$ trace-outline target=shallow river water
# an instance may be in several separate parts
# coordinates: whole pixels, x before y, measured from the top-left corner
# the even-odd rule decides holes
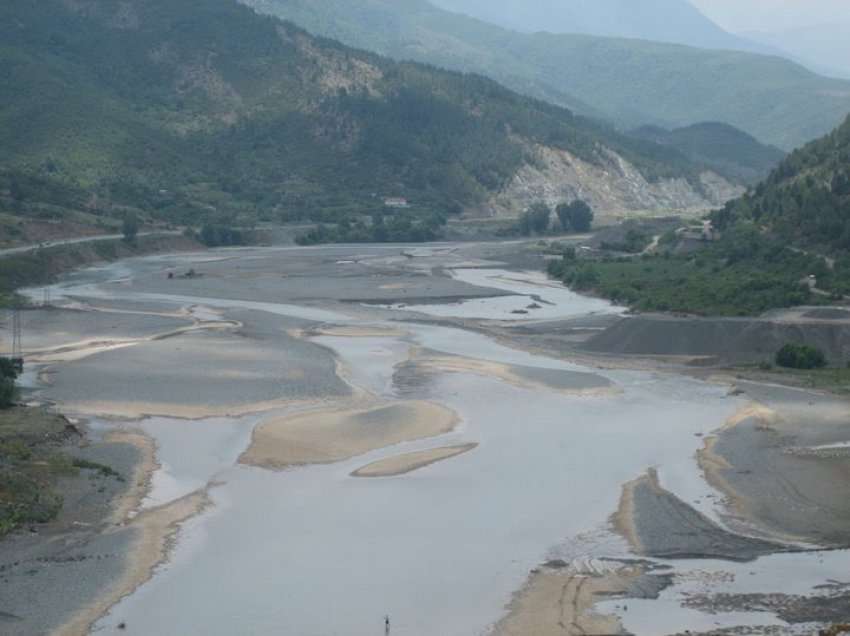
[[[622,485],[656,468],[663,486],[718,521],[717,494],[704,482],[694,456],[704,437],[719,427],[745,403],[722,387],[677,376],[628,371],[599,371],[509,348],[484,335],[443,326],[390,322],[384,317],[368,320],[291,302],[250,301],[166,293],[140,293],[84,279],[64,288],[66,294],[90,299],[150,301],[178,308],[190,304],[211,307],[227,318],[228,310],[251,310],[279,317],[400,329],[401,335],[360,337],[322,336],[312,340],[334,351],[352,384],[384,399],[397,399],[401,390],[394,381],[397,366],[415,348],[553,373],[561,371],[604,376],[612,390],[587,395],[544,386],[518,386],[498,377],[469,373],[441,373],[405,390],[405,398],[425,399],[448,406],[460,416],[460,425],[448,435],[373,452],[347,461],[275,472],[236,463],[261,416],[190,421],[158,417],[143,420],[139,426],[156,441],[159,464],[146,506],[166,504],[211,483],[212,507],[182,525],[168,562],[159,567],[152,579],[123,600],[95,626],[95,632],[113,633],[119,623],[127,623],[128,633],[166,636],[256,634],[373,636],[382,633],[384,615],[393,617],[393,633],[414,636],[468,636],[488,633],[533,568],[549,558],[573,559],[595,554],[594,547],[614,545],[626,557],[629,549],[610,532],[609,518],[618,508]],[[534,275],[514,276],[473,271],[455,274],[463,281],[521,295],[452,306],[407,308],[439,315],[504,319],[532,294],[547,300],[537,318],[563,317],[620,310],[555,288]],[[405,452],[470,442],[479,444],[474,451],[395,478],[356,479],[351,472],[376,460]],[[646,635],[654,603],[647,600],[645,613],[637,602],[626,626]],[[704,614],[682,612],[676,629],[704,628]],[[132,278],[137,270],[127,265],[121,276]],[[663,633],[669,620],[651,632]]]

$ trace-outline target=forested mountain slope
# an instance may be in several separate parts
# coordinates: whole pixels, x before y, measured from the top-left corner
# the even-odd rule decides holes
[[[109,215],[130,207],[156,218],[185,223],[214,215],[251,220],[335,219],[380,208],[383,197],[404,196],[414,203],[415,213],[440,215],[468,209],[486,212],[494,197],[505,190],[543,151],[597,170],[599,191],[620,190],[625,196],[597,204],[628,207],[632,190],[640,193],[636,205],[671,209],[715,203],[729,192],[715,179],[701,179],[704,168],[689,162],[673,149],[629,138],[559,108],[517,95],[482,77],[461,75],[411,63],[401,64],[313,37],[294,26],[256,13],[232,0],[8,0],[0,6],[0,205],[18,214],[52,215],[63,206]]]
[[[518,91],[594,116],[604,117],[627,129],[650,124],[672,129],[706,121],[726,123],[745,131],[760,141],[790,150],[833,129],[850,111],[850,82],[821,77],[794,63],[781,58],[735,51],[698,49],[673,44],[582,35],[520,33],[441,9],[424,0],[243,0],[258,9],[291,20],[314,33],[338,39],[350,45],[382,53],[398,59],[411,59],[454,69],[483,73]]]
[[[686,155],[712,167],[716,171],[732,179],[737,179],[753,184],[765,178],[779,163],[785,157],[785,153],[776,147],[763,145],[751,136],[729,125],[715,122],[707,122],[671,130],[650,126],[642,127],[631,132],[635,136],[673,147]]]
[[[793,152],[752,192],[728,204],[724,210],[715,213],[715,219],[721,227],[729,227],[740,220],[750,220],[785,240],[801,247],[807,247],[846,257],[850,248],[850,116],[841,126],[828,135]]]

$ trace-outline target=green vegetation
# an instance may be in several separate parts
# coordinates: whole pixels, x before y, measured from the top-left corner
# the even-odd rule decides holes
[[[591,207],[583,200],[578,199],[568,204],[561,204],[557,206],[556,211],[563,230],[567,232],[586,232],[591,229],[594,217],[594,213]]]
[[[135,244],[139,229],[138,217],[132,212],[128,212],[124,218],[122,226],[122,232],[124,241],[131,244]]]
[[[772,308],[821,303],[823,299],[814,295],[801,280],[808,272],[826,270],[824,259],[793,251],[779,243],[768,240],[755,231],[742,228],[722,241],[692,255],[646,255],[639,258],[606,259],[599,261],[563,260],[549,263],[549,274],[577,290],[592,292],[642,311],[661,311],[708,315],[742,316],[758,314]]]
[[[652,242],[652,237],[638,229],[633,228],[628,230],[622,242],[603,242],[601,246],[604,250],[634,254],[643,253]]]
[[[803,344],[788,343],[781,348],[777,353],[775,357],[775,361],[778,366],[785,368],[807,370],[824,368],[827,364],[825,354],[819,349]]]
[[[750,135],[727,124],[716,123],[700,123],[670,131],[656,126],[643,126],[631,132],[635,136],[677,149],[687,156],[698,161],[731,180],[751,184],[755,183],[765,178],[779,163],[785,157],[785,153],[776,147],[764,145]]]
[[[202,228],[199,237],[201,242],[208,247],[220,247],[239,246],[245,244],[245,237],[242,231],[225,225],[219,225],[212,223],[207,223]]]
[[[765,227],[773,234],[795,245],[834,254],[839,257],[838,269],[850,272],[847,253],[850,248],[850,144],[850,117],[842,125],[830,134],[791,153],[771,174],[768,179],[741,199],[731,202],[723,209],[713,215],[714,224],[721,229],[726,229],[743,220]]]
[[[232,0],[140,0],[129,5],[107,0],[45,1],[9,0],[0,7],[0,215],[51,222],[76,213],[108,224],[135,217],[141,226],[152,223],[239,228],[258,222],[303,222],[356,225],[358,218],[382,213],[382,197],[404,195],[423,219],[447,217],[485,202],[529,162],[529,143],[560,148],[596,164],[607,160],[601,146],[614,150],[636,165],[648,178],[685,177],[697,186],[700,168],[673,150],[627,136],[561,108],[520,96],[483,77],[449,72],[412,63],[399,63],[311,36],[294,26],[254,12]],[[203,239],[211,245],[233,244],[233,237],[216,231]]]
[[[520,216],[517,225],[518,231],[521,235],[528,236],[532,234],[545,234],[549,229],[551,221],[552,209],[544,202],[535,202],[524,212]]]
[[[826,391],[837,394],[850,395],[850,368],[828,367],[813,369],[795,369],[779,367],[774,367],[769,363],[763,363],[757,372],[743,368],[738,368],[737,370],[757,379],[804,387],[815,390]]]
[[[13,360],[5,357],[0,357],[0,409],[5,409],[13,406],[17,397],[16,381],[18,376],[18,371]]]
[[[64,449],[69,439],[68,423],[63,418],[42,409],[26,408],[14,408],[0,411],[0,537],[25,524],[44,523],[53,519],[61,511],[63,500],[56,490],[58,479],[76,476],[81,470],[92,471],[100,477],[123,479],[112,468],[97,463],[71,457]]]
[[[423,0],[245,0],[259,10],[291,20],[314,33],[399,59],[414,60],[457,70],[485,74],[515,90],[593,116],[606,118],[628,129],[651,123],[673,129],[701,122],[726,122],[762,141],[789,150],[830,130],[850,111],[850,82],[821,77],[790,61],[775,57],[725,50],[708,50],[642,40],[546,33],[522,34],[442,10]]]
[[[839,300],[850,291],[850,117],[837,131],[792,153],[771,173],[770,177],[751,192],[710,215],[715,229],[723,232],[719,241],[707,242],[693,254],[678,254],[679,237],[666,233],[659,242],[660,254],[646,255],[638,259],[606,259],[595,263],[567,259],[550,264],[549,273],[579,290],[590,291],[644,311],[667,311],[720,315],[754,315],[769,309]],[[626,245],[602,246],[623,251],[639,251],[647,237],[627,236]],[[813,276],[817,290],[808,285]],[[801,352],[785,351],[790,356]]]
[[[521,214],[514,227],[506,233],[523,236],[544,235],[555,229],[552,225],[552,217],[553,211],[549,205],[542,201],[538,201],[529,206],[527,210]],[[576,200],[568,204],[566,203],[559,204],[555,210],[562,232],[585,232],[590,230],[594,216],[593,211],[587,203],[581,200]]]
[[[299,245],[312,245],[332,242],[355,243],[418,243],[436,240],[441,237],[446,218],[435,214],[423,216],[414,212],[407,213],[382,213],[374,215],[368,221],[362,217],[355,220],[345,218],[332,228],[322,224],[295,239]]]

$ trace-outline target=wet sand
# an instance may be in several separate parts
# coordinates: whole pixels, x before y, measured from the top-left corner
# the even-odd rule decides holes
[[[54,632],[55,636],[86,636],[95,622],[120,600],[130,594],[153,576],[154,568],[166,559],[170,545],[178,530],[180,524],[200,513],[210,503],[206,492],[195,493],[161,508],[145,511],[134,518],[129,524],[134,531],[134,537],[122,575],[99,593],[96,601],[78,611],[68,622]]]
[[[445,355],[439,353],[419,350],[411,354],[411,365],[421,371],[441,373],[471,373],[487,377],[497,378],[522,388],[553,390],[575,395],[597,396],[615,394],[617,390],[610,381],[596,374],[554,369],[538,369],[501,363],[493,361]]]
[[[337,462],[393,445],[438,436],[452,431],[458,423],[457,415],[443,406],[426,402],[399,402],[367,409],[342,409],[321,411],[274,419],[264,422],[255,430],[251,446],[240,458],[241,463],[278,470],[303,465]]]
[[[464,445],[425,450],[392,457],[369,464],[352,472],[350,476],[369,478],[398,476],[410,473],[433,464],[453,458],[471,451],[477,448],[478,444],[473,443]]]
[[[845,401],[797,390],[778,387],[760,387],[748,383],[743,385],[749,395],[762,400],[740,412],[712,437],[707,438],[698,458],[709,483],[727,497],[731,524],[747,529],[758,528],[767,535],[786,540],[837,548],[850,547],[850,466],[846,454],[818,448],[850,440],[850,411]]]
[[[630,583],[642,573],[639,568],[626,568],[605,573],[578,573],[567,567],[553,567],[544,565],[532,574],[523,589],[518,592],[508,607],[508,615],[499,622],[492,632],[492,636],[584,636],[588,634],[614,636],[624,633],[618,617],[594,613],[593,608],[598,600],[624,594],[629,588]]]

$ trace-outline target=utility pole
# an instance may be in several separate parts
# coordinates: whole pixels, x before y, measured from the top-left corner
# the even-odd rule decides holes
[[[11,330],[12,330],[10,358],[19,373],[23,371],[22,338],[21,313],[19,307],[15,306],[12,310]]]

